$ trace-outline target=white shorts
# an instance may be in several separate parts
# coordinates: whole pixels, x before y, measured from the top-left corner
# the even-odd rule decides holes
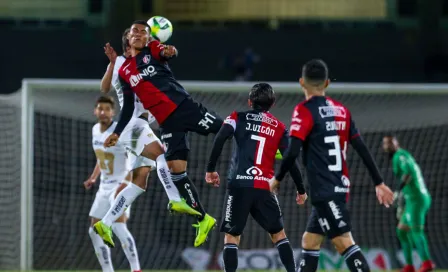
[[[105,190],[100,188],[97,192],[89,214],[89,216],[98,219],[102,219],[106,214],[107,213],[114,202],[115,198],[115,194],[118,187],[117,185],[116,187],[110,190]],[[131,206],[130,206],[125,210],[125,215],[129,220],[130,216]]]
[[[128,158],[130,161],[131,169],[148,166],[154,169],[156,165],[154,161],[149,159],[145,157],[140,156],[145,146],[155,141],[161,142],[154,133],[150,127],[148,121],[144,120],[140,118],[133,117],[129,123],[125,128],[120,136],[119,140],[126,148],[129,154]]]

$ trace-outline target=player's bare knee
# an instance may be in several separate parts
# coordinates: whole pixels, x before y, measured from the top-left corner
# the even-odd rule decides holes
[[[354,241],[352,236],[350,232],[348,232],[336,237],[331,240],[337,252],[341,254],[348,248],[353,245],[355,245],[355,241]]]
[[[145,146],[141,154],[141,156],[148,158],[155,161],[159,156],[165,153],[164,149],[161,143],[157,141],[153,141],[153,142]]]
[[[226,233],[224,239],[224,243],[227,244],[234,244],[239,245],[240,241],[240,237],[241,237],[240,235],[236,236],[235,236],[231,234]]]
[[[149,167],[139,167],[141,168],[134,169],[133,172],[133,176],[132,183],[138,186],[144,190],[146,190],[147,184],[147,179],[148,179],[151,168]]]
[[[319,250],[323,241],[324,237],[322,235],[308,232],[305,232],[302,237],[302,248],[310,250]]]
[[[173,173],[178,173],[185,172],[187,169],[187,161],[181,160],[170,160],[172,161],[167,161],[168,166],[172,174]]]
[[[274,244],[281,240],[285,239],[286,238],[286,234],[283,228],[282,230],[276,233],[272,234],[270,234],[271,239]]]

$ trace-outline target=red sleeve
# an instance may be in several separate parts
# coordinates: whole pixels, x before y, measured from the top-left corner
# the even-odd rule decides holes
[[[223,124],[227,124],[233,127],[234,130],[236,130],[236,125],[238,116],[236,111],[232,112],[224,121]]]
[[[163,51],[164,47],[165,46],[158,41],[154,39],[155,40],[150,41],[148,45],[149,48],[151,53],[151,56],[157,60],[161,61],[161,52]]]
[[[292,120],[290,130],[290,136],[298,138],[304,141],[311,131],[314,123],[312,115],[308,108],[307,108],[302,104],[300,104],[295,107],[292,117]]]

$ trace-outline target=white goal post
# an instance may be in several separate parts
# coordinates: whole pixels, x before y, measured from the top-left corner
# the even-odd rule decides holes
[[[40,90],[50,91],[67,90],[71,90],[91,92],[97,91],[100,96],[100,80],[44,79],[24,79],[22,82],[20,103],[21,113],[21,203],[20,252],[20,270],[33,270],[33,264],[33,158],[35,103],[35,94]],[[448,84],[400,84],[378,83],[332,83],[329,89],[330,93],[353,94],[380,95],[410,94],[423,95],[444,95],[448,94]],[[248,93],[254,82],[224,82],[190,81],[182,81],[181,84],[185,87],[187,91],[193,93],[197,92],[206,93]],[[301,93],[298,82],[271,82],[276,93]],[[76,104],[76,101],[71,101],[73,108]],[[292,111],[292,108],[287,110]]]

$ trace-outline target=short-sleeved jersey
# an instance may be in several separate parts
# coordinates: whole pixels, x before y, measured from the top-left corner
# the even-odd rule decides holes
[[[123,63],[125,62],[126,58],[123,56],[118,56],[116,59],[112,76],[112,84],[114,88],[116,91],[120,107],[121,109],[123,106],[123,94],[118,72]],[[149,111],[145,109],[143,105],[138,98],[139,97],[135,97],[135,99],[133,117],[138,117],[142,115],[144,113],[148,113],[148,120],[151,124],[155,119],[149,112]]]
[[[345,201],[348,196],[350,184],[348,167],[346,161],[346,152],[348,143],[354,138],[359,136],[359,132],[356,128],[348,109],[340,103],[328,97],[320,96],[314,96],[296,106],[293,113],[290,131],[291,137],[300,138],[303,142],[303,161],[306,168],[307,176],[310,189],[310,194],[312,202],[332,199]]]
[[[232,157],[228,179],[228,188],[251,187],[269,190],[269,185],[268,181],[274,176],[275,156],[278,149],[288,145],[288,133],[285,125],[269,112],[262,112],[253,110],[244,112],[234,112],[224,120],[224,124],[232,126],[234,130],[234,143]]]
[[[149,43],[147,47],[143,48],[141,52],[134,57],[126,59],[119,70],[119,76],[121,85],[124,91],[133,91],[143,105],[155,118],[160,125],[170,115],[185,98],[190,96],[183,87],[178,83],[169,67],[167,62],[160,57],[160,54],[163,49],[163,45],[154,40]]]
[[[131,169],[129,161],[127,157],[127,152],[124,146],[118,142],[116,146],[105,148],[103,145],[108,136],[113,132],[117,123],[113,122],[111,126],[105,131],[101,132],[99,123],[93,126],[92,131],[92,146],[101,170],[100,185],[100,189],[108,190],[114,188],[118,184],[122,182]]]
[[[418,198],[424,195],[429,195],[421,170],[419,166],[416,162],[412,155],[407,151],[400,148],[395,153],[393,156],[392,161],[394,175],[401,180],[405,176],[410,176],[409,183],[405,185],[402,191],[404,195],[405,199]]]

